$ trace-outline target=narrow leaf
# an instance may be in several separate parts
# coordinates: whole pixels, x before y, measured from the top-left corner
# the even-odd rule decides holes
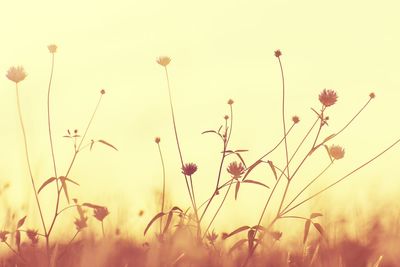
[[[163,232],[164,235],[168,229],[169,226],[172,220],[173,214],[173,213],[171,210],[168,214],[167,222],[166,222]]]
[[[243,226],[241,227],[240,227],[235,230],[229,234],[225,236],[226,237],[222,239],[225,239],[236,234],[237,234],[250,228],[249,226]]]
[[[233,151],[236,153],[248,152],[249,150],[242,149],[238,149],[238,150]]]
[[[330,140],[336,136],[336,134],[331,134],[331,135],[325,138],[322,143],[324,143]]]
[[[144,235],[146,235],[147,232],[151,225],[158,219],[165,215],[166,213],[163,212],[159,212],[158,214],[154,216],[150,222],[149,222],[144,231]]]
[[[310,228],[311,220],[307,219],[309,220],[306,220],[304,229],[303,244],[305,244],[306,243]]]
[[[331,161],[332,163],[333,161],[332,157],[329,151],[329,149],[327,145],[324,145],[324,146]]]
[[[116,147],[109,143],[103,140],[98,140],[98,142],[102,143],[116,150],[117,152],[118,150]]]
[[[25,220],[27,216],[25,216],[19,220],[17,224],[17,229],[19,229],[22,225],[23,227],[23,225],[25,222]]]
[[[47,179],[41,186],[38,190],[38,195],[42,189],[47,185],[56,180],[56,178],[54,177],[50,177],[52,178]]]
[[[257,181],[251,180],[247,179],[249,180],[245,180],[241,182],[246,183],[250,183],[259,185],[263,186],[267,188],[271,188],[270,187],[262,183]]]
[[[94,209],[102,208],[104,207],[95,204],[87,203],[83,203],[82,206],[84,206]]]
[[[15,233],[15,239],[16,245],[18,249],[19,252],[20,249],[21,239],[21,235],[19,230],[18,229]]]
[[[272,161],[268,160],[267,162],[269,165],[274,175],[276,181],[278,179],[275,167]]]
[[[92,138],[90,146],[90,149],[91,151],[94,144],[95,143],[93,139]]]
[[[310,219],[313,219],[319,217],[324,215],[321,213],[313,213],[310,215]]]
[[[253,248],[254,243],[255,233],[256,233],[255,230],[251,229],[248,232],[248,246],[249,252],[251,252]]]
[[[240,188],[240,183],[241,182],[237,181],[235,191],[235,200],[237,200],[237,196]]]
[[[229,254],[230,254],[235,250],[241,247],[247,240],[248,239],[242,239],[238,241],[230,248],[230,249],[228,253]]]
[[[65,180],[70,182],[78,186],[81,186],[76,182],[67,177],[65,177]]]
[[[176,206],[175,206],[170,210],[172,211],[176,211],[177,210],[181,212],[182,214],[183,212],[183,210]]]
[[[60,187],[62,188],[64,192],[68,203],[70,203],[68,191],[67,185],[65,181],[66,179],[66,177],[62,176],[59,177],[59,178],[61,182],[62,186]]]
[[[246,165],[245,161],[244,160],[240,154],[241,153],[233,153],[236,154],[243,164],[245,168],[247,168]]]
[[[322,227],[319,223],[315,223],[313,222],[314,227],[316,228],[321,235],[321,236],[325,238],[325,233]]]
[[[246,178],[255,167],[259,164],[263,162],[262,160],[258,160],[250,166],[247,170],[246,174],[244,176],[243,180],[247,179]]]

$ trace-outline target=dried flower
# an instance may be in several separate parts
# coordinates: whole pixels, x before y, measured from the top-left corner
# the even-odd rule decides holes
[[[103,89],[99,92],[103,95],[105,94],[105,90]]]
[[[227,103],[230,105],[231,105],[235,102],[231,99],[229,99]]]
[[[229,118],[228,114],[227,116],[226,114],[224,117],[225,120],[228,120]]]
[[[182,173],[185,175],[190,176],[194,174],[197,170],[197,165],[193,163],[189,163],[185,164],[182,168]]]
[[[164,56],[161,56],[155,61],[162,66],[166,67],[170,62],[172,60],[168,57]]]
[[[7,235],[10,233],[7,231],[0,231],[0,242],[6,242],[7,238]]]
[[[299,123],[300,120],[298,116],[293,116],[292,119],[293,123],[295,124]]]
[[[210,243],[210,244],[214,244],[218,237],[218,236],[214,231],[213,229],[212,233],[207,233],[206,237],[207,239]]]
[[[6,77],[10,80],[16,83],[18,83],[26,78],[27,75],[23,67],[22,66],[18,66],[16,67],[12,66],[12,68],[11,66],[7,72]]]
[[[109,212],[107,208],[105,207],[96,207],[94,210],[94,215],[93,215],[97,220],[102,221],[103,221],[105,217],[109,215]]]
[[[237,163],[236,161],[232,162],[231,162],[228,167],[227,170],[232,176],[234,179],[238,179],[239,178],[244,174],[245,170],[245,169],[241,162]]]
[[[275,51],[274,54],[275,56],[279,58],[282,54],[280,50],[279,49]]]
[[[338,160],[344,157],[345,152],[343,148],[339,146],[337,146],[333,145],[329,147],[329,152],[330,156],[337,160]]]
[[[30,239],[33,245],[37,244],[39,240],[38,237],[38,230],[36,230],[28,229],[26,232],[27,237]]]
[[[156,137],[155,140],[155,141],[158,145],[160,142],[160,137]]]
[[[369,95],[371,99],[375,98],[375,93],[373,92],[372,91]]]
[[[50,44],[49,46],[48,44],[48,48],[49,52],[53,54],[56,53],[57,47],[58,46],[54,44]]]
[[[87,220],[88,218],[84,216],[79,219],[77,217],[74,222],[74,223],[76,227],[77,231],[81,231],[83,229],[87,227]]]
[[[320,93],[319,97],[319,101],[326,107],[332,106],[336,102],[338,97],[335,91],[330,89],[325,89]]]

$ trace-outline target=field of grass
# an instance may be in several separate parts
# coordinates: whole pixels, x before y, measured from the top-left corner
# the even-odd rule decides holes
[[[52,149],[48,152],[52,159],[53,177],[39,181],[32,171],[30,150],[19,98],[19,90],[27,76],[23,67],[11,67],[6,74],[17,92],[15,99],[24,149],[24,156],[29,172],[27,176],[31,185],[41,225],[41,229],[32,229],[26,216],[17,219],[7,205],[1,208],[7,218],[0,230],[0,267],[33,266],[113,266],[117,267],[140,266],[227,266],[276,266],[293,266],[385,267],[400,266],[397,261],[400,250],[400,214],[398,204],[390,202],[385,208],[391,211],[371,215],[364,221],[351,218],[357,222],[356,236],[351,234],[348,219],[329,218],[319,211],[315,211],[307,216],[301,216],[296,213],[299,207],[306,205],[328,190],[334,190],[336,185],[382,156],[399,143],[400,139],[388,144],[383,144],[386,148],[349,172],[317,191],[310,190],[312,185],[323,178],[325,173],[338,161],[346,156],[344,147],[335,143],[337,136],[342,135],[362,113],[375,98],[375,92],[368,92],[356,113],[351,115],[342,127],[333,131],[327,128],[331,119],[330,109],[339,99],[335,89],[323,89],[316,93],[315,103],[318,108],[312,107],[310,113],[315,117],[313,125],[303,126],[299,117],[287,115],[287,105],[284,67],[281,60],[282,52],[277,50],[270,56],[275,58],[281,74],[282,87],[281,92],[281,137],[275,145],[252,162],[247,161],[245,154],[247,150],[232,147],[230,141],[234,128],[234,100],[227,99],[227,115],[223,116],[220,128],[207,130],[202,133],[220,141],[221,152],[219,165],[208,199],[199,199],[193,179],[197,174],[197,163],[185,161],[179,133],[180,125],[176,119],[168,69],[172,59],[165,56],[159,57],[156,62],[164,73],[168,92],[171,118],[171,133],[175,138],[180,166],[176,166],[181,172],[186,191],[173,194],[187,194],[187,206],[170,205],[166,195],[166,186],[165,163],[162,150],[162,138],[155,137],[154,142],[159,154],[159,167],[162,173],[161,195],[157,211],[138,235],[145,236],[145,242],[129,238],[128,234],[117,229],[111,231],[114,235],[106,235],[104,221],[113,215],[107,207],[89,202],[81,202],[69,193],[68,187],[79,184],[68,175],[83,150],[92,150],[93,146],[103,145],[112,150],[119,151],[111,142],[101,139],[89,139],[87,135],[100,104],[107,91],[99,89],[99,97],[84,131],[68,130],[63,137],[70,140],[74,151],[66,173],[60,173],[53,147],[52,118],[50,109],[52,81],[57,45],[48,45],[52,61],[48,84],[47,107],[48,140]],[[214,232],[215,221],[223,207],[230,201],[234,201],[244,192],[242,188],[251,185],[265,190],[265,202],[259,203],[261,210],[257,221],[249,221],[244,225],[221,232]],[[316,168],[314,176],[293,195],[288,194],[298,180],[298,174],[306,162],[313,160],[317,151],[322,150],[329,161],[328,165]],[[63,223],[59,216],[68,210],[75,210],[75,229],[62,229],[73,234],[70,242],[61,242],[54,235],[54,226]],[[55,185],[54,210],[44,211],[40,196],[42,190],[48,190],[50,184]],[[273,182],[268,184],[252,177],[253,171],[261,167],[267,167]],[[280,221],[294,221],[304,229],[293,235],[286,235],[286,228],[280,229]],[[294,148],[287,144],[298,127],[305,127],[306,134]],[[88,222],[90,216],[101,226],[101,235],[95,235]],[[270,155],[279,150],[284,152],[281,162],[272,162]],[[0,184],[0,198],[5,197],[9,184]],[[54,214],[48,222],[43,214]],[[68,206],[62,206],[64,198]]]

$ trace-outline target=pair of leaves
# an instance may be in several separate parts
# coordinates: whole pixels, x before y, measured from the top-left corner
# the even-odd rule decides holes
[[[91,142],[90,146],[90,150],[92,150],[94,143],[97,142],[101,143],[110,147],[117,151],[119,150],[114,146],[108,142],[104,140],[100,140],[102,139],[96,141],[92,139]]]
[[[315,223],[311,220],[318,217],[323,216],[321,213],[312,213],[309,218],[309,219],[306,220],[305,224],[303,240],[303,244],[305,244],[307,240],[311,224],[315,227],[322,237],[325,237],[325,235],[324,231],[322,227],[319,223]]]
[[[235,193],[235,200],[237,200],[238,193],[240,188],[241,183],[249,183],[259,185],[267,188],[271,188],[270,187],[260,182],[253,180],[249,180],[249,179],[247,180],[238,181],[236,182]]]
[[[174,212],[178,212],[178,214],[182,214],[183,212],[183,210],[176,206],[175,206],[168,212],[160,212],[155,215],[150,221],[146,227],[144,231],[144,235],[146,235],[147,232],[153,223],[162,217],[166,215],[168,215],[167,221],[164,227],[163,232],[164,233],[167,231],[171,223]]]
[[[38,190],[38,194],[48,185],[53,182],[57,180],[59,180],[61,183],[61,188],[64,192],[68,203],[70,203],[70,202],[67,185],[66,182],[67,181],[76,185],[79,186],[79,184],[71,179],[67,177],[63,176],[58,177],[60,178],[52,177],[48,179],[42,184]]]

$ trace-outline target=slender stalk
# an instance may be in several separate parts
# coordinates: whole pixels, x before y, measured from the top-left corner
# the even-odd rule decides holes
[[[103,238],[105,238],[105,233],[103,220],[102,219],[101,224],[102,230]]]
[[[161,208],[161,212],[164,212],[165,196],[165,187],[166,183],[165,178],[166,180],[165,173],[165,166],[162,153],[161,148],[158,142],[157,144],[158,148],[161,162],[162,166],[163,180],[163,184],[162,199]],[[162,232],[163,219],[163,215],[160,219],[160,236]]]
[[[54,68],[54,53],[52,53],[52,61],[50,77],[48,86],[47,103],[47,110],[48,128],[49,138],[51,150],[52,159],[54,171],[54,174],[56,178],[58,177],[57,174],[56,161],[55,157],[54,148],[53,144],[51,127],[50,104],[50,95],[52,80]],[[57,188],[58,186],[58,181],[57,183]]]
[[[31,179],[32,187],[34,192],[35,198],[38,208],[42,224],[44,232],[47,236],[47,231],[42,211],[37,192],[36,187],[33,176],[29,157],[28,147],[26,134],[22,116],[20,101],[18,84],[16,82],[16,96],[18,112],[20,123],[21,128],[22,130],[24,142],[25,154],[28,167],[29,173]]]

